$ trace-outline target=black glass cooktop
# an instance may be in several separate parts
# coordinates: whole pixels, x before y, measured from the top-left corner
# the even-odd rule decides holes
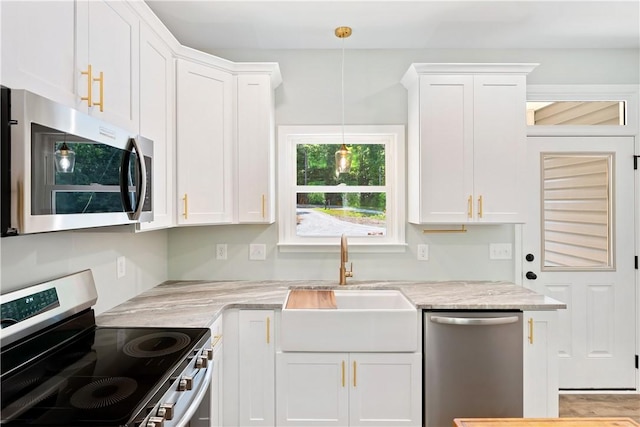
[[[21,351],[19,346],[2,353],[3,373],[1,394],[2,398],[1,420],[3,424],[14,426],[24,425],[37,426],[96,426],[128,426],[136,415],[145,408],[160,386],[168,382],[171,377],[182,370],[193,354],[193,349],[205,340],[210,330],[204,328],[105,328],[97,327],[84,332],[74,340],[44,356],[37,357],[26,366],[17,368],[7,375],[17,360],[30,349]],[[58,342],[49,342],[41,337],[39,346],[55,346]],[[52,340],[62,339],[54,334]]]

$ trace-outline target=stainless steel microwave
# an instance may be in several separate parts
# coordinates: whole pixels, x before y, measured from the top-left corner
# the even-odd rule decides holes
[[[2,154],[1,160],[2,186],[2,236],[135,223],[153,221],[152,196],[153,145],[151,140],[115,127],[96,118],[27,91],[2,88]]]

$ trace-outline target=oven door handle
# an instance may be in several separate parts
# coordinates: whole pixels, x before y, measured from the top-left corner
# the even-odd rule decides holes
[[[205,377],[202,382],[197,394],[183,415],[174,425],[176,427],[188,427],[191,419],[200,405],[209,389],[211,381],[211,372],[209,367],[204,371]]]

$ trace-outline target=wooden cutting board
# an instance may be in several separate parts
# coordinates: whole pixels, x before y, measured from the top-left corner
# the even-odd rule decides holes
[[[527,419],[519,418],[489,418],[461,419],[455,418],[453,427],[555,427],[639,427],[639,424],[629,418],[565,418],[543,419],[535,419],[531,418]]]
[[[290,290],[286,308],[291,309],[336,309],[337,307],[335,296],[333,290],[302,289],[300,290]]]

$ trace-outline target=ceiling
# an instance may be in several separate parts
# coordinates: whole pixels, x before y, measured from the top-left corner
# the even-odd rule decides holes
[[[459,1],[455,0],[373,1],[340,1],[334,0],[312,1],[293,0],[285,1],[234,1],[145,0],[149,6],[183,45],[209,52],[224,49],[333,49],[342,47],[341,41],[333,34],[336,27],[344,25],[353,27],[353,35],[345,41],[345,48],[374,49],[473,49],[564,48],[640,48],[640,0],[607,1],[579,0]]]

